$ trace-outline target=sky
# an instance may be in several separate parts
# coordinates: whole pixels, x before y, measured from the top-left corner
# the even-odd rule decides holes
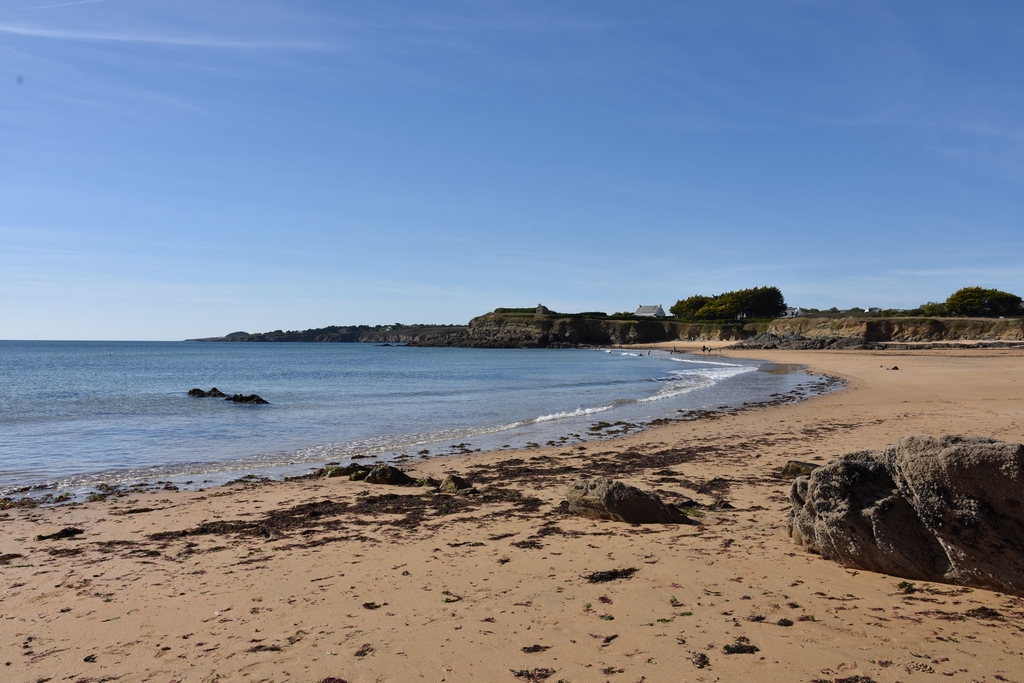
[[[459,323],[497,307],[546,305],[557,311],[617,311],[747,287],[778,285],[791,306],[911,308],[974,284],[1024,294],[1024,4],[1017,2],[664,1],[626,2],[243,0],[0,0],[0,339],[167,339],[351,324]]]

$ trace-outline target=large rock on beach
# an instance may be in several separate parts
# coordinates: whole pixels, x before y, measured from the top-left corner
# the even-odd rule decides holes
[[[680,509],[664,504],[657,495],[604,477],[577,480],[569,486],[566,496],[569,512],[590,518],[617,521],[636,524],[657,523],[667,524],[690,523],[689,519]]]
[[[790,535],[796,543],[842,565],[906,578],[975,586],[1024,595],[1024,445],[977,437],[949,436],[937,437],[907,437],[881,451],[864,451],[845,454],[795,480],[791,490]]]
[[[399,469],[391,465],[385,464],[374,466],[365,477],[366,483],[388,485],[405,486],[415,483],[413,479]]]

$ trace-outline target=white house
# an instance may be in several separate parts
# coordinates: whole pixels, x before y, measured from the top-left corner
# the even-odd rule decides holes
[[[802,317],[806,314],[801,307],[787,307],[783,317],[787,318]]]
[[[639,305],[635,313],[636,316],[645,317],[668,317],[660,304],[658,305]]]

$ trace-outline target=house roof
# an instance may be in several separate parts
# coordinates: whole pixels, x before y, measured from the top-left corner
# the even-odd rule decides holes
[[[635,314],[641,316],[665,316],[664,310],[660,304],[658,305],[640,305]]]

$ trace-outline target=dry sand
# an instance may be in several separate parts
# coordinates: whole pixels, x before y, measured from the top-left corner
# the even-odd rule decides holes
[[[847,379],[846,390],[805,401],[674,423],[616,439],[564,447],[419,460],[412,467],[421,474],[463,473],[481,489],[476,496],[423,496],[423,490],[374,486],[340,479],[226,486],[201,492],[159,492],[49,509],[10,510],[0,518],[0,681],[32,683],[42,681],[319,681],[327,677],[356,681],[715,681],[910,680],[1024,681],[1024,600],[995,592],[919,582],[910,588],[898,578],[850,570],[797,549],[785,534],[789,484],[773,474],[787,459],[824,460],[846,451],[881,447],[906,434],[962,433],[1024,442],[1024,352],[1017,350],[947,351],[895,352],[720,352],[798,364]],[[706,510],[693,526],[634,526],[569,517],[557,507],[569,480],[602,473],[660,493],[670,502],[687,496],[707,505],[723,496],[736,509]],[[584,577],[593,571],[637,568],[632,578],[592,584]],[[85,532],[73,539],[37,541],[34,537],[74,526]],[[723,649],[744,637],[757,652],[728,654]]]

